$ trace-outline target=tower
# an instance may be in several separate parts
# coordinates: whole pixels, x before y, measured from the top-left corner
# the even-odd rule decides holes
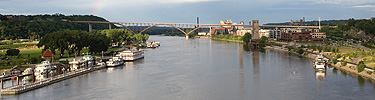
[[[252,39],[260,39],[259,36],[259,20],[252,20],[253,24],[253,25],[252,29],[253,27],[252,32]]]

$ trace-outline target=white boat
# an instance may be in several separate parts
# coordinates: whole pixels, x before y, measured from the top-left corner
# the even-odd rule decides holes
[[[146,47],[151,48],[155,48],[160,46],[160,42],[156,42],[152,41],[146,45],[148,46]]]
[[[75,70],[83,68],[87,68],[88,66],[87,67],[88,63],[87,65],[88,61],[86,60],[82,60],[84,59],[78,60],[74,59],[74,60],[69,62],[70,70],[74,71]]]
[[[322,55],[318,55],[315,60],[313,64],[315,70],[318,71],[325,71],[326,67],[326,61],[325,61],[323,56]]]
[[[85,57],[84,55],[82,59],[87,61],[87,67],[93,67],[95,65],[94,58],[93,56],[89,55],[85,55]]]
[[[110,59],[108,59],[110,60],[106,62],[106,65],[109,67],[113,67],[121,65],[125,64],[124,63],[124,62],[121,57],[117,56],[114,57]]]
[[[126,51],[118,52],[120,53],[115,56],[119,56],[122,57],[124,61],[132,61],[144,58],[144,54],[143,50],[124,50]]]
[[[32,68],[26,68],[22,73],[22,75],[26,75],[34,73],[32,71]]]
[[[47,74],[50,69],[51,71],[52,67],[49,61],[42,61],[41,64],[36,65],[36,67],[34,71],[34,75],[37,76],[44,75],[42,74]]]

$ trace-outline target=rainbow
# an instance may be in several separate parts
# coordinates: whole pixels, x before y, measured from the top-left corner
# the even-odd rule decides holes
[[[97,2],[96,2],[94,10],[93,9],[92,14],[96,15],[100,15],[100,14],[104,7],[105,3],[107,0],[97,0]]]

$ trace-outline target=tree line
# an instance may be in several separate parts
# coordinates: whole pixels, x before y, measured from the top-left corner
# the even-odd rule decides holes
[[[103,18],[91,15],[76,15],[66,16],[61,14],[45,15],[1,15],[0,13],[0,40],[21,39],[29,39],[33,40],[38,39],[49,33],[51,33],[57,31],[66,29],[87,31],[88,29],[88,24],[82,24],[71,22],[72,21],[108,21]],[[99,30],[104,29],[108,29],[108,25],[106,24],[93,24],[92,27]],[[111,26],[114,27],[116,26]]]
[[[149,37],[146,33],[145,35],[139,34],[135,34],[124,29],[108,29],[104,30],[89,32],[77,30],[63,30],[54,32],[50,34],[45,35],[39,42],[37,47],[41,47],[44,46],[44,49],[49,49],[54,54],[56,49],[57,50],[61,53],[60,56],[61,58],[66,50],[69,58],[70,53],[71,54],[76,54],[80,55],[80,53],[83,48],[87,48],[91,53],[98,53],[103,51],[107,51],[109,47],[112,43],[113,44],[121,45],[122,43],[127,44],[138,43],[142,43],[146,41]]]

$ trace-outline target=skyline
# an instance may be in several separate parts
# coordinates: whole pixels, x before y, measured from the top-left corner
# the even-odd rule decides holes
[[[301,0],[297,1],[293,0],[259,0],[255,1],[239,0],[128,0],[124,1],[120,0],[82,0],[78,1],[72,0],[0,0],[0,14],[6,15],[10,14],[15,15],[27,15],[50,14],[60,13],[66,15],[93,15],[103,17],[109,21],[114,22],[148,22],[171,23],[196,23],[196,17],[200,17],[200,23],[205,24],[215,24],[222,20],[231,20],[236,23],[243,21],[247,24],[252,20],[260,20],[260,24],[271,23],[277,23],[290,22],[290,20],[298,20],[304,17],[309,21],[318,20],[319,16],[323,20],[336,20],[353,18],[358,19],[367,19],[375,16],[375,0]]]

